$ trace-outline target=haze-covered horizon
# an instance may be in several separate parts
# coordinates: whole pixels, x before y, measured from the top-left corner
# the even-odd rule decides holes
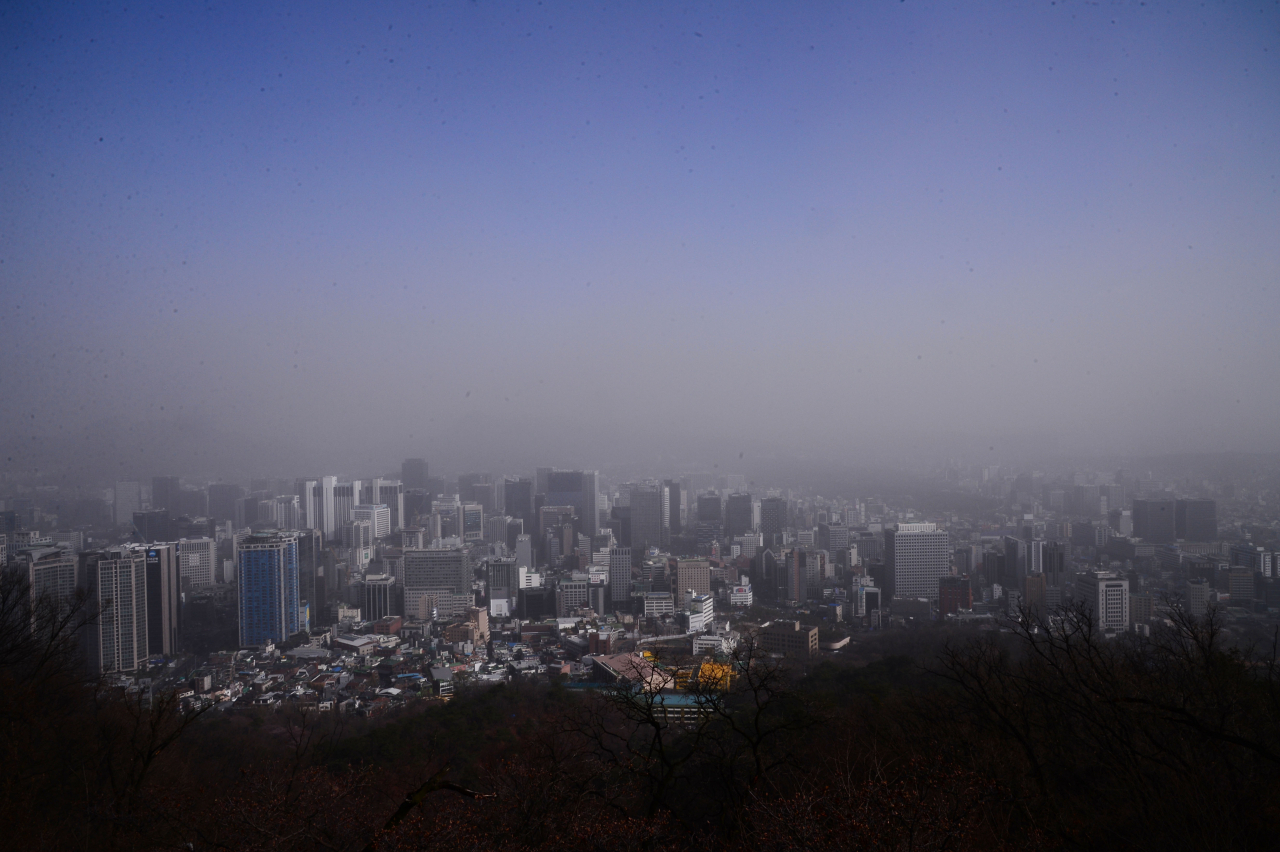
[[[849,5],[599,8],[460,4],[195,8],[12,5],[0,11],[6,124],[0,129],[1,459],[10,473],[52,464],[126,474],[241,475],[236,465],[373,472],[418,455],[445,470],[689,463],[754,465],[782,459],[828,459],[835,465],[1043,455],[1280,452],[1280,364],[1274,344],[1280,278],[1277,9],[1231,5],[1041,3],[976,7],[911,2]]]

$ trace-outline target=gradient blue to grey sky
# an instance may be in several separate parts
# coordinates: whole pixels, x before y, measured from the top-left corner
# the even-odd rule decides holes
[[[1081,451],[1280,449],[1280,68],[1280,4],[1255,2],[935,3],[907,1],[824,4],[234,3],[5,4],[0,10],[0,342],[5,432],[52,432],[97,420],[190,419],[238,432],[277,435],[341,453],[355,440],[391,461],[424,451],[470,459],[499,442],[534,462],[600,464],[600,458],[568,459],[577,444],[600,456],[618,447],[789,445],[840,456],[957,440],[1016,437]]]

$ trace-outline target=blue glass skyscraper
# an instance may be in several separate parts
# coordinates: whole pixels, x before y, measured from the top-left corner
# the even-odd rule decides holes
[[[296,535],[291,533],[269,532],[250,535],[240,542],[237,554],[239,633],[241,646],[259,646],[283,641],[300,630],[299,608],[298,544]]]

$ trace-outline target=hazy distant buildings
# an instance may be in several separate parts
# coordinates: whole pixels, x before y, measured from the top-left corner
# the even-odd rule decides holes
[[[950,572],[950,535],[944,530],[938,530],[933,523],[898,524],[884,533],[885,560],[888,576],[893,585],[889,592],[890,596],[904,598],[927,598],[936,602],[939,595],[939,580]]]
[[[181,488],[180,478],[169,476],[153,477],[152,484],[152,490],[150,508],[155,509],[164,509],[176,514],[180,512],[179,495]]]
[[[145,542],[174,540],[175,536],[173,530],[172,518],[167,510],[159,509],[138,512],[134,512],[133,523],[138,540]]]
[[[1216,501],[1209,499],[1178,499],[1175,506],[1175,531],[1177,539],[1193,542],[1210,542],[1218,538]]]
[[[535,493],[533,480],[525,478],[506,479],[503,486],[504,494],[504,511],[512,517],[523,520],[527,526],[532,526],[535,519],[534,504]]]
[[[113,510],[114,522],[118,525],[132,524],[135,513],[141,512],[143,508],[141,486],[138,482],[125,481],[115,483],[114,492],[114,505]]]
[[[665,547],[669,542],[670,531],[669,518],[669,502],[667,488],[660,482],[633,484],[630,494],[631,547],[643,550],[649,547]]]
[[[761,500],[760,513],[760,531],[764,538],[764,544],[767,548],[780,545],[782,535],[788,523],[787,501],[780,497],[766,497]]]
[[[1176,505],[1173,499],[1134,499],[1132,506],[1134,536],[1146,542],[1158,544],[1174,542],[1177,538],[1176,515]]]
[[[287,533],[270,532],[249,534],[236,545],[237,563],[239,634],[241,647],[258,647],[286,640],[300,630],[299,609],[298,547],[296,536]]]
[[[401,478],[405,489],[427,490],[428,486],[428,465],[425,459],[418,458],[409,458],[402,463]]]
[[[725,506],[725,536],[731,538],[748,533],[754,529],[754,509],[752,497],[749,493],[735,493],[728,496]]]
[[[598,532],[600,525],[600,497],[597,471],[563,470],[551,470],[545,472],[547,488],[544,502],[549,505],[566,505],[574,508],[577,519],[577,531],[592,537]]]

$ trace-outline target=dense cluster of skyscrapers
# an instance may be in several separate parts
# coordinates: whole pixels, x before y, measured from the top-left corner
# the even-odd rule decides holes
[[[674,619],[700,627],[712,601],[729,610],[762,605],[821,614],[837,623],[877,627],[938,618],[979,619],[1017,611],[1051,613],[1072,599],[1089,605],[1102,631],[1119,632],[1156,617],[1160,594],[1202,612],[1213,603],[1270,607],[1276,594],[1276,549],[1265,543],[1221,538],[1216,499],[1185,495],[1119,474],[1073,483],[983,471],[966,487],[1000,498],[988,517],[921,516],[916,511],[878,499],[827,499],[778,490],[752,494],[743,477],[700,475],[605,484],[597,471],[538,468],[529,478],[468,473],[446,480],[431,476],[426,460],[408,459],[396,479],[343,480],[335,476],[199,485],[173,477],[113,484],[110,525],[42,536],[34,528],[39,510],[16,499],[3,515],[0,562],[27,575],[36,598],[68,600],[81,588],[91,596],[98,618],[83,640],[95,671],[132,671],[201,641],[264,648],[330,625],[396,619],[429,623],[472,617],[478,606],[491,619],[543,619],[589,612],[631,619]]]

